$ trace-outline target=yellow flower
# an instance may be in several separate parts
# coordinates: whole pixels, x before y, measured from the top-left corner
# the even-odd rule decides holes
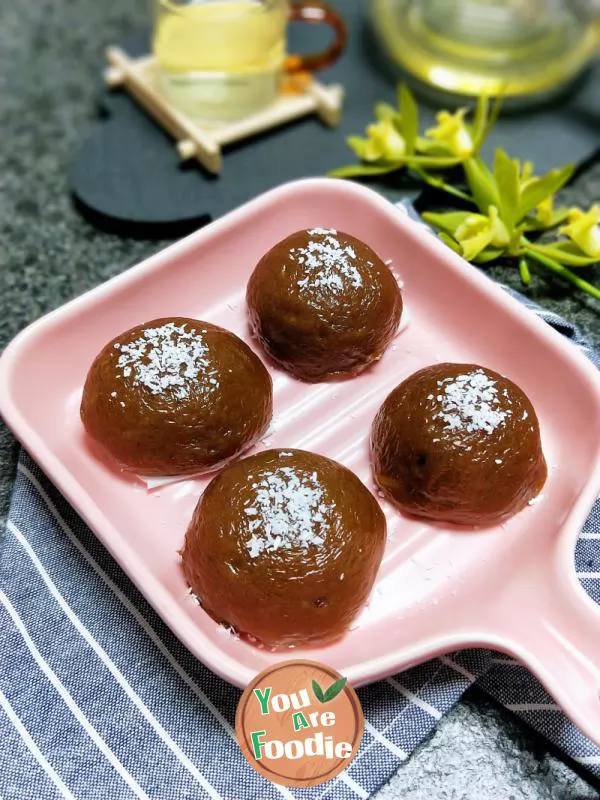
[[[437,114],[436,118],[438,125],[426,130],[426,135],[431,138],[445,143],[453,155],[461,158],[466,157],[472,154],[474,150],[474,143],[471,134],[463,120],[468,110],[467,108],[460,108],[453,114],[447,111],[442,111]]]
[[[366,132],[368,137],[365,143],[364,160],[371,161],[383,160],[393,162],[401,162],[406,154],[406,144],[403,137],[390,119],[385,119],[367,126]]]
[[[569,223],[559,229],[561,233],[569,237],[588,257],[600,259],[600,206],[594,205],[586,212],[576,208],[571,209],[568,216]]]
[[[551,227],[553,223],[554,213],[554,196],[550,195],[536,206],[536,220],[545,227]]]
[[[489,245],[500,249],[506,247],[509,243],[510,238],[506,226],[499,217],[497,208],[491,204],[488,211],[488,215],[473,214],[466,218],[462,224],[456,229],[454,236],[461,246],[463,257],[469,261],[473,260]]]

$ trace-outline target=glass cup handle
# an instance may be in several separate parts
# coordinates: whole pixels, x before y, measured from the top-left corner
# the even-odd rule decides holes
[[[298,0],[290,5],[289,21],[301,21],[322,24],[327,24],[334,30],[334,40],[330,47],[321,53],[305,55],[288,55],[285,61],[284,68],[285,73],[311,72],[325,68],[335,62],[343,52],[347,41],[347,26],[342,17],[334,10],[316,0]]]

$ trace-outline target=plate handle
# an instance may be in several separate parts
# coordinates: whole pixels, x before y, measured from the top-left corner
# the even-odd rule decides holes
[[[498,638],[493,645],[524,663],[537,677],[564,712],[593,743],[600,747],[600,608],[587,594],[573,571],[548,562],[540,564],[508,589],[507,595],[495,604],[493,614]]]

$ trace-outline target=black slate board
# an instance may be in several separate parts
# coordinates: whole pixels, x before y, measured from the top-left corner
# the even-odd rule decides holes
[[[342,129],[330,131],[315,117],[309,117],[225,149],[223,172],[219,177],[208,176],[196,162],[180,165],[172,140],[122,91],[102,93],[100,102],[103,118],[75,158],[70,177],[74,201],[83,214],[98,227],[131,236],[159,238],[181,235],[219,216],[256,195],[287,180],[324,174],[331,168],[354,160],[344,143],[347,134],[360,133],[371,119],[373,103],[380,100],[394,100],[397,77],[381,57],[364,20],[362,4],[349,0],[339,0],[336,4],[349,23],[350,35],[347,51],[338,63],[320,75],[324,82],[341,82],[347,90]],[[600,143],[600,64],[596,66],[563,96],[544,108],[503,115],[485,148],[488,153],[497,145],[503,145],[512,155],[533,160],[540,172],[569,160],[580,162],[589,159]],[[289,52],[319,49],[327,40],[328,31],[305,25],[291,25]],[[121,44],[133,56],[148,53],[148,33],[142,32]],[[422,104],[423,122],[428,125],[434,120],[435,108]],[[387,181],[388,193],[395,194]]]

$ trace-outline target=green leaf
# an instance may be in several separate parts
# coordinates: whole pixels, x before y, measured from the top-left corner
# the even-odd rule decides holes
[[[314,678],[312,681],[312,688],[316,698],[322,703],[326,702],[324,693],[317,681]]]
[[[505,252],[503,249],[490,247],[488,246],[474,259],[475,263],[480,264],[484,264],[500,258]]]
[[[529,244],[530,248],[547,256],[563,264],[576,267],[582,267],[597,263],[600,259],[588,256],[582,251],[573,242],[567,241],[558,241],[547,244]]]
[[[343,690],[345,685],[346,685],[347,679],[346,677],[342,677],[329,686],[324,695],[324,700],[321,702],[328,702],[332,700]]]
[[[455,187],[443,181],[443,179],[427,172],[416,164],[412,168],[413,172],[428,184],[440,190],[466,201],[473,203],[473,198],[469,195]]]
[[[530,180],[529,179],[534,177],[533,172],[534,174],[534,166],[533,162],[529,160],[525,160],[522,165],[520,177],[522,181]]]
[[[528,263],[526,258],[522,257],[519,261],[519,269],[520,277],[522,282],[524,286],[529,286],[531,282],[531,275]]]
[[[470,190],[476,204],[482,213],[487,215],[490,204],[499,207],[499,199],[498,190],[493,177],[483,159],[479,155],[466,160],[463,165]]]
[[[428,156],[418,156],[412,155],[406,158],[407,164],[416,164],[426,168],[449,168],[457,166],[462,161],[456,157]]]
[[[462,249],[458,243],[448,234],[441,230],[438,234],[439,239],[457,254],[462,255]]]
[[[532,217],[527,217],[520,223],[520,227],[523,232],[533,232],[538,231],[545,230],[545,226]]]
[[[414,152],[418,134],[419,116],[417,104],[412,93],[406,85],[402,84],[398,90],[398,99],[401,117],[402,132],[406,143],[407,153],[411,154]]]
[[[466,211],[457,211],[455,212],[440,213],[430,212],[423,212],[422,217],[424,221],[435,226],[441,230],[453,235],[458,227],[463,224],[468,217],[472,216],[472,212]]]
[[[581,290],[593,297],[600,300],[600,289],[569,270],[555,260],[541,253],[537,252],[529,245],[526,249],[527,254],[533,259],[557,274],[558,274]]]
[[[503,102],[503,90],[495,98],[490,111],[489,111],[485,125],[478,139],[475,140],[475,152],[478,153],[485,142],[489,134],[496,122],[500,113]]]
[[[401,169],[404,165],[402,162],[395,164],[386,164],[382,165],[372,164],[362,164],[350,165],[336,168],[331,170],[327,173],[329,177],[347,178],[358,177],[375,176],[387,174]]]
[[[519,207],[519,218],[522,218],[531,211],[541,202],[549,196],[560,190],[568,181],[571,177],[575,168],[573,164],[567,164],[562,167],[554,169],[545,175],[534,179],[522,190]]]
[[[519,213],[520,195],[520,185],[519,178],[520,172],[518,160],[510,158],[502,148],[497,148],[495,152],[493,170],[494,177],[498,190],[500,204],[498,208],[501,218],[511,234],[520,217]]]
[[[504,99],[504,91],[500,91],[495,98],[488,118],[487,123],[486,129],[484,137],[485,138],[489,132],[495,125],[499,117],[502,107]]]
[[[399,116],[398,111],[394,107],[389,104],[384,102],[379,102],[374,107],[374,113],[375,117],[378,121],[393,120],[394,118]]]

